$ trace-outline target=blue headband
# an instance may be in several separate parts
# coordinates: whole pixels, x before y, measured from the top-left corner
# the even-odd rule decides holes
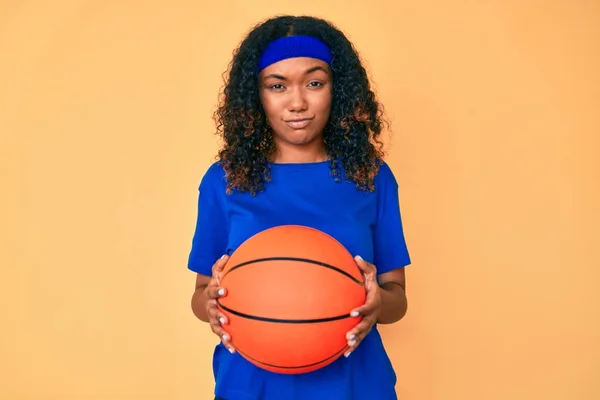
[[[301,35],[287,36],[275,40],[268,44],[261,56],[259,63],[259,72],[270,65],[285,59],[299,57],[309,57],[318,59],[330,64],[333,57],[327,45],[318,39],[311,36]]]

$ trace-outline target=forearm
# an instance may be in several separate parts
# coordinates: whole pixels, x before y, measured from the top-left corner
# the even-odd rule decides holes
[[[192,311],[197,318],[205,322],[208,322],[208,318],[207,309],[206,304],[207,306],[208,297],[206,293],[206,285],[201,285],[203,286],[198,287],[193,294],[191,302]]]
[[[377,322],[380,324],[389,324],[394,323],[402,319],[405,315],[407,311],[407,299],[405,291],[401,285],[391,282],[387,282],[380,285],[381,301],[381,307]]]

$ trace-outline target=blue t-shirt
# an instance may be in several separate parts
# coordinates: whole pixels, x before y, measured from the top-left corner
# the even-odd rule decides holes
[[[342,170],[341,182],[336,182],[331,174],[329,161],[312,163],[271,164],[271,181],[266,183],[266,189],[254,196],[248,193],[233,192],[230,196],[225,191],[224,170],[218,162],[211,165],[200,183],[197,220],[189,260],[189,269],[200,274],[211,275],[212,264],[224,253],[231,254],[247,239],[260,231],[276,226],[290,224],[310,226],[331,235],[344,245],[353,255],[359,255],[376,266],[379,274],[411,264],[405,241],[400,213],[397,182],[388,165],[384,163],[375,179],[375,192],[359,191],[353,182],[346,181]],[[213,362],[214,377],[216,381],[215,394],[228,400],[397,400],[395,392],[396,375],[375,326],[348,358],[342,356],[335,362],[317,371],[298,375],[279,374],[263,370],[247,361],[237,353],[232,355],[221,343],[215,347]]]

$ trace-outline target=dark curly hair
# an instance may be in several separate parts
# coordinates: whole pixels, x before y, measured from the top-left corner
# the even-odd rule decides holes
[[[259,97],[258,64],[262,52],[268,43],[280,37],[298,34],[314,36],[328,45],[333,55],[331,66],[333,78],[331,113],[323,133],[326,151],[331,161],[332,176],[337,180],[341,180],[340,163],[348,180],[353,181],[360,190],[374,190],[374,179],[383,160],[383,144],[379,139],[384,124],[383,113],[370,86],[367,74],[353,45],[339,29],[329,22],[319,18],[304,16],[279,16],[262,22],[253,28],[235,51],[225,76],[225,85],[221,94],[220,104],[214,116],[217,127],[217,133],[223,139],[223,145],[217,157],[227,174],[227,194],[235,190],[255,194],[263,189],[266,182],[270,180],[269,164],[275,152],[275,146]]]

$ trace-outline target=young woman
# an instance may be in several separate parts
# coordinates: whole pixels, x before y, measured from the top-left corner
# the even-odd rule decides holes
[[[382,129],[381,111],[357,54],[343,33],[324,20],[308,17],[283,16],[271,19],[255,27],[242,42],[234,55],[216,120],[224,143],[216,162],[208,168],[200,183],[197,224],[189,259],[189,268],[198,274],[192,300],[193,313],[201,320],[209,323],[212,331],[222,339],[215,349],[213,363],[217,400],[392,400],[397,398],[395,391],[396,377],[376,326],[397,322],[405,315],[407,307],[404,267],[410,264],[402,226],[397,183],[391,170],[383,160],[382,145],[378,139]],[[219,275],[229,256],[245,240],[264,229],[285,224],[309,225],[333,236],[353,254],[366,279],[367,301],[363,307],[348,311],[352,316],[363,315],[363,321],[347,334],[349,350],[335,362],[317,371],[298,375],[277,374],[260,369],[236,353],[227,330],[227,319],[216,309],[216,298],[227,295],[226,288],[219,286]]]

